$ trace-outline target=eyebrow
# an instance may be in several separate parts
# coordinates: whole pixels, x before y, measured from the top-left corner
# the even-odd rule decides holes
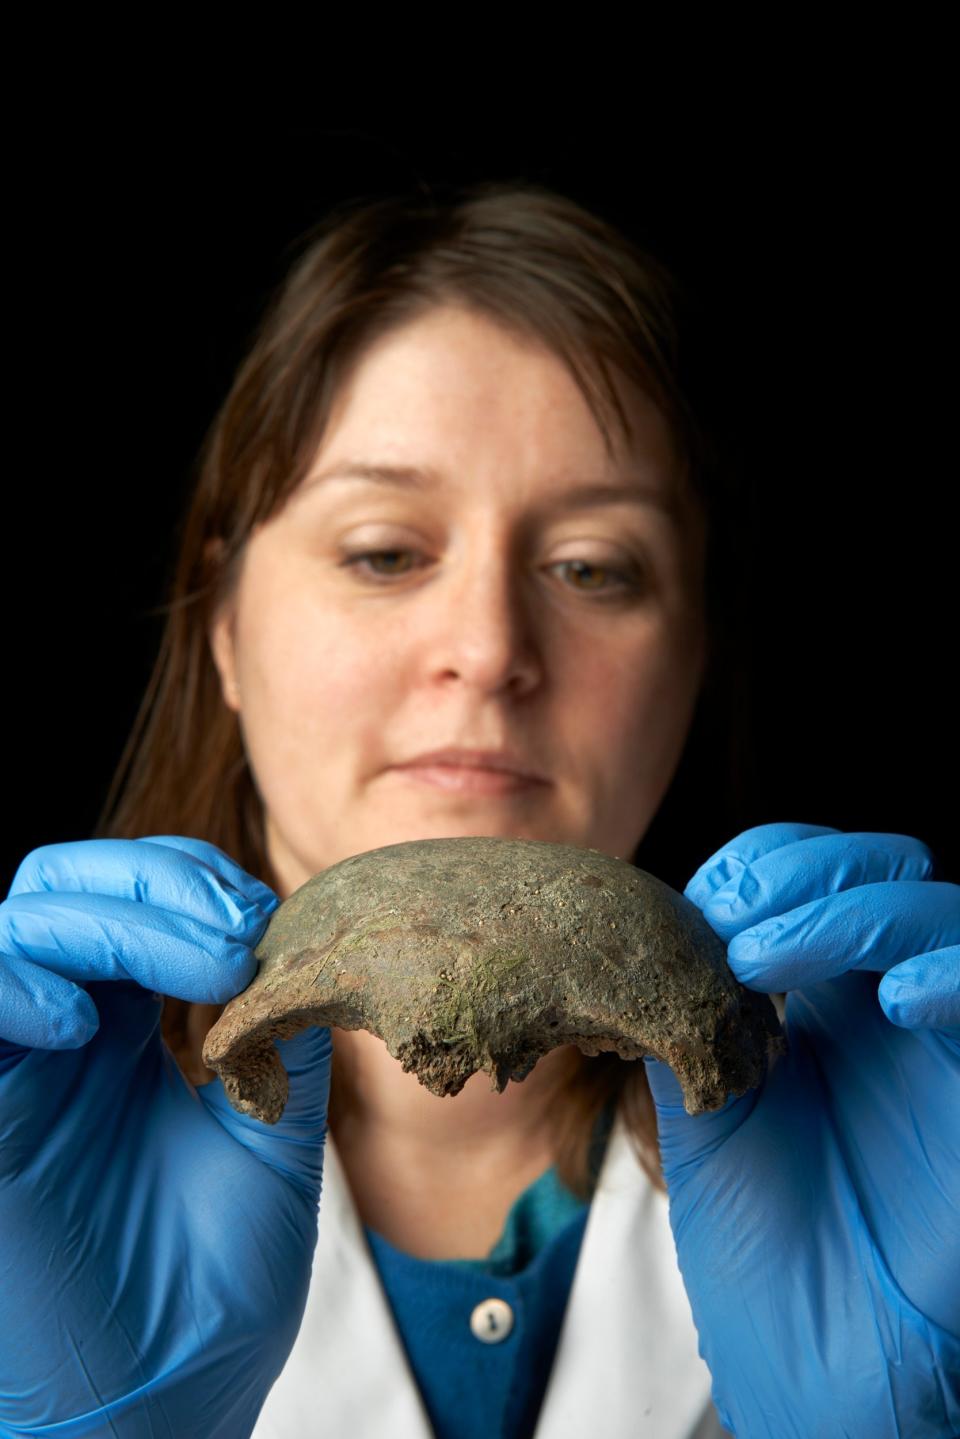
[[[437,488],[442,482],[442,475],[432,467],[377,463],[349,459],[338,463],[329,470],[310,477],[303,486],[304,490],[332,481],[365,481],[399,488],[429,490]],[[636,482],[618,484],[607,481],[590,481],[560,492],[548,508],[585,508],[599,504],[636,504],[658,507],[673,518],[678,513],[678,504],[675,498],[650,485]]]

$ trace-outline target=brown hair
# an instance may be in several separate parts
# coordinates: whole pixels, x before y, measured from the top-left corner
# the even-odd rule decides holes
[[[441,302],[466,303],[514,330],[538,338],[566,362],[610,447],[610,419],[629,435],[629,425],[607,368],[611,364],[655,399],[670,422],[686,476],[705,505],[708,500],[709,446],[679,384],[675,280],[666,267],[600,216],[536,182],[509,181],[350,200],[335,207],[293,246],[301,252],[274,294],[199,453],[192,497],[180,525],[168,601],[155,612],[167,616],[157,660],[98,822],[96,838],[178,833],[205,839],[227,852],[248,872],[277,889],[265,847],[262,805],[244,751],[237,715],[224,704],[207,633],[216,608],[232,589],[245,543],[256,522],[268,519],[302,480],[320,441],[338,385],[372,340]],[[592,1189],[590,1156],[598,1122],[619,1106],[646,1172],[662,1189],[655,1117],[644,1066],[609,1053],[590,1059],[575,1051],[550,1105],[558,1174],[584,1198]],[[163,1032],[182,1069],[196,1084],[212,1077],[199,1058],[202,1040],[222,1008],[165,1000]],[[329,1119],[332,1134],[351,1105],[349,1079],[334,1060]]]

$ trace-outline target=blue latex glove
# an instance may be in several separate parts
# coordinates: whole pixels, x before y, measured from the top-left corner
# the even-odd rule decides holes
[[[160,1035],[161,994],[221,1004],[247,986],[257,967],[252,952],[279,901],[272,891],[207,842],[164,836],[133,840],[92,840],[42,847],[22,861],[0,915],[0,1434],[165,1439],[241,1439],[252,1431],[259,1411],[293,1344],[305,1305],[317,1226],[331,1054],[330,1029],[310,1028],[277,1046],[290,1077],[290,1099],[276,1127],[233,1111],[218,1079],[196,1088],[185,1079]]]
[[[645,1060],[656,1106],[671,1222],[681,1269],[721,1419],[739,1439],[943,1439],[960,1434],[960,886],[934,879],[934,859],[926,845],[906,836],[777,823],[749,829],[703,864],[684,891],[728,945],[728,964],[750,989],[786,995],[787,1055],[776,1058],[760,1085],[709,1115],[688,1116],[672,1071],[654,1059]]]

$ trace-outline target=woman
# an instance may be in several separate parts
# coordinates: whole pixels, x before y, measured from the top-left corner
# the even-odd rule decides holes
[[[785,1001],[789,1051],[747,1095],[691,1120],[666,1067],[558,1048],[500,1095],[478,1074],[453,1099],[434,1098],[370,1034],[311,1028],[280,1046],[292,1093],[276,1127],[237,1115],[199,1056],[205,1032],[254,971],[253,951],[278,900],[345,856],[405,840],[486,833],[576,844],[632,859],[666,796],[717,662],[710,455],[678,381],[671,281],[658,264],[571,201],[531,185],[467,189],[450,203],[384,199],[332,213],[282,287],[212,429],[186,525],[162,653],[96,839],[34,850],[22,863],[0,913],[3,1319],[0,1419],[8,1434],[233,1435],[569,1435],[590,1421],[621,1435],[943,1435],[960,1427],[958,1290],[944,1280],[957,1256],[957,1104],[960,899],[920,840],[795,823],[742,832],[701,866],[685,890],[725,940],[738,978]]]

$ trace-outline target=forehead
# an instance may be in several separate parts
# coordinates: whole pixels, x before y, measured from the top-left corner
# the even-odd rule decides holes
[[[320,453],[354,452],[359,441],[395,448],[407,442],[435,441],[446,457],[508,450],[513,464],[542,464],[544,457],[565,457],[571,468],[608,472],[642,459],[645,468],[659,471],[667,484],[678,467],[672,432],[660,410],[642,390],[609,366],[632,433],[627,437],[615,423],[611,428],[613,455],[609,455],[601,428],[566,362],[536,337],[518,332],[475,310],[445,304],[378,337],[363,350],[341,379],[325,430]]]

